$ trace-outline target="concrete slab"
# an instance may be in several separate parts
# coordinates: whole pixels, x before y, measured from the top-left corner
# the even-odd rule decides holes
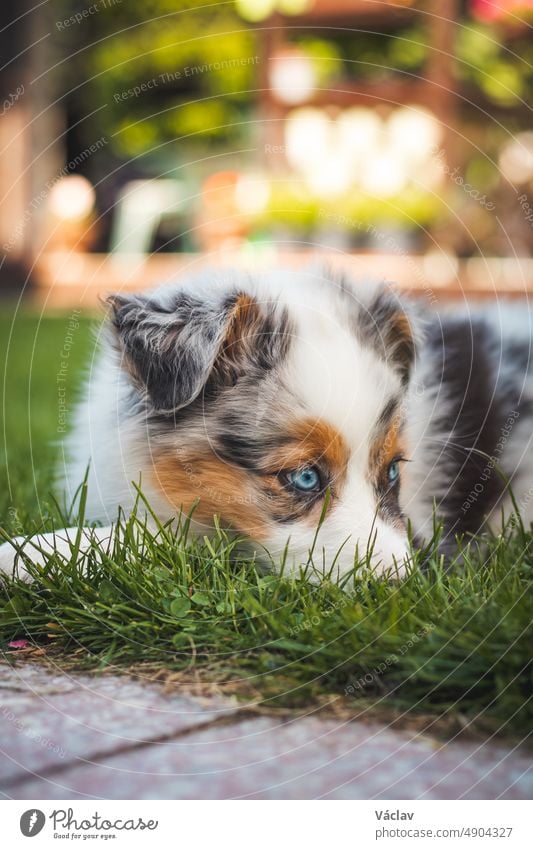
[[[113,753],[179,734],[235,712],[237,706],[232,700],[212,697],[206,699],[177,694],[167,695],[160,686],[149,686],[120,676],[104,676],[100,677],[64,675],[33,666],[11,668],[1,667],[0,708],[0,786],[7,787],[29,773],[38,776],[50,770],[61,769],[66,765],[101,759]]]
[[[59,799],[63,798],[216,799],[244,798],[261,799],[494,799],[530,799],[533,792],[533,770],[530,754],[488,744],[452,744],[440,746],[425,738],[416,738],[382,727],[309,718],[301,718],[281,723],[271,718],[258,718],[211,726],[165,741],[103,757],[98,764],[77,764],[39,778],[29,778],[11,789],[12,798]]]

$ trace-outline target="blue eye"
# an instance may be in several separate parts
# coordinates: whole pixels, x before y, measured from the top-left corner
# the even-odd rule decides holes
[[[287,479],[290,485],[295,489],[301,492],[307,493],[319,491],[321,487],[321,481],[319,473],[315,467],[303,467],[303,468],[287,473]]]
[[[387,471],[387,475],[388,481],[392,484],[396,483],[399,478],[400,473],[399,460],[393,460],[389,465]]]

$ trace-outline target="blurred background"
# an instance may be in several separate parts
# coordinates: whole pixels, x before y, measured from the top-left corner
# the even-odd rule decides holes
[[[260,268],[268,264],[299,264],[318,254],[350,267],[358,274],[374,273],[422,295],[432,304],[441,296],[522,295],[533,289],[533,0],[228,0],[206,4],[204,0],[57,0],[32,6],[28,0],[3,0],[0,15],[1,94],[0,99],[0,293],[21,293],[53,308],[95,304],[99,295],[111,290],[144,288],[204,263]]]

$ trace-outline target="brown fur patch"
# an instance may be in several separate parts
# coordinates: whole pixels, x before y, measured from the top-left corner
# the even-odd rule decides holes
[[[224,340],[220,354],[215,365],[215,369],[218,375],[224,379],[233,379],[242,369],[242,365],[252,356],[257,335],[261,332],[262,320],[260,308],[257,302],[250,296],[246,294],[241,294],[237,298],[229,316],[227,331]]]
[[[400,310],[393,314],[390,320],[389,333],[389,343],[393,350],[393,357],[400,367],[405,379],[407,379],[413,360],[415,352],[415,345],[411,326],[408,317],[403,311]]]
[[[369,475],[372,480],[377,480],[381,474],[384,468],[386,468],[394,458],[402,454],[403,449],[401,437],[401,421],[400,416],[396,414],[387,430],[374,441],[371,447],[369,457]]]
[[[309,524],[314,525],[319,519],[323,504],[323,492],[307,498],[299,495],[286,487],[280,477],[280,473],[291,471],[307,465],[316,466],[320,470],[325,488],[329,488],[331,497],[330,506],[338,495],[346,476],[346,471],[349,458],[349,449],[340,433],[331,425],[321,420],[308,418],[296,421],[286,427],[284,442],[265,454],[263,465],[267,490],[276,521],[287,521],[304,516],[308,518]]]
[[[215,514],[219,517],[223,526],[246,534],[257,540],[264,540],[267,536],[267,518],[261,506],[261,494],[257,492],[250,475],[243,471],[221,461],[214,455],[199,457],[183,453],[168,451],[159,455],[154,462],[153,471],[157,487],[177,512],[182,511],[187,515],[198,501],[194,511],[194,519],[212,526]]]
[[[349,457],[349,450],[341,434],[331,425],[321,420],[316,419],[302,419],[287,425],[284,444],[265,455],[265,468],[272,470],[295,469],[308,464],[325,465],[329,471],[332,479],[342,481]]]
[[[400,467],[400,480],[396,486],[392,485],[388,479],[388,466],[394,459],[403,455],[402,427],[402,418],[399,410],[397,409],[385,430],[376,437],[371,446],[369,455],[368,478],[372,484],[378,498],[378,512],[382,518],[397,527],[403,527],[403,520],[398,501],[399,487],[401,483],[401,463]]]
[[[332,502],[338,493],[346,476],[349,450],[342,437],[334,427],[320,420],[302,418],[288,427],[278,447],[266,451],[257,473],[248,472],[220,459],[211,452],[205,455],[167,450],[159,454],[153,465],[156,486],[177,511],[189,512],[198,501],[193,517],[212,526],[213,515],[219,516],[223,526],[232,528],[260,541],[267,539],[269,525],[273,522],[286,522],[305,516],[311,525],[316,524],[322,509],[324,492],[306,496],[299,495],[284,484],[283,473],[309,465],[317,466],[321,472],[325,488],[329,486]]]

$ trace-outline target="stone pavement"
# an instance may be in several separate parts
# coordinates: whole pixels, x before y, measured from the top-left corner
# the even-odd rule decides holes
[[[488,742],[439,743],[428,737],[396,731],[386,727],[310,716],[294,717],[249,716],[234,700],[216,696],[202,698],[184,693],[166,693],[159,684],[147,684],[125,677],[74,675],[19,662],[13,667],[0,664],[0,788],[4,799],[235,799],[419,799],[532,799],[533,790],[533,764],[530,751]]]

